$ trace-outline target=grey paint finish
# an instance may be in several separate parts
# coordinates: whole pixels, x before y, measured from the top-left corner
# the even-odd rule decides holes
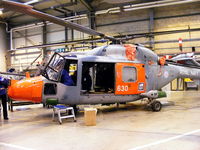
[[[127,102],[133,101],[137,100],[141,98],[141,94],[129,95],[116,95],[113,93],[91,94],[83,94],[83,91],[81,91],[82,67],[83,62],[91,62],[114,63],[114,64],[123,62],[136,64],[137,63],[144,64],[145,69],[146,85],[146,92],[153,90],[160,90],[164,86],[173,80],[178,77],[183,78],[188,77],[196,79],[200,79],[200,70],[196,68],[192,68],[180,66],[169,64],[163,66],[158,64],[159,57],[154,53],[150,50],[141,46],[136,46],[136,57],[134,61],[131,61],[127,59],[125,51],[125,47],[121,45],[110,45],[105,47],[96,48],[92,51],[79,53],[75,59],[78,60],[78,66],[77,86],[67,86],[61,83],[57,83],[57,93],[54,97],[59,98],[59,102],[61,103],[74,105],[75,104],[101,104]],[[43,102],[49,97],[53,97],[48,95],[43,95]],[[66,59],[72,59],[74,58],[65,56]],[[74,55],[77,53],[70,53],[69,54]],[[46,83],[50,81],[45,80]],[[153,62],[150,65],[149,62]]]

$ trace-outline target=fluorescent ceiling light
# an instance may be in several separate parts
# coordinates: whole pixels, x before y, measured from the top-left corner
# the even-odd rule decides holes
[[[40,0],[33,0],[29,1],[25,3],[23,3],[27,5],[32,4],[38,2]]]
[[[3,13],[3,9],[0,9],[0,15],[4,14]]]

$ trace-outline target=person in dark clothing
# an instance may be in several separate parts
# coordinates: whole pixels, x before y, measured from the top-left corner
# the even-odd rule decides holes
[[[92,80],[90,75],[89,72],[89,68],[85,68],[87,69],[83,70],[82,81],[82,88],[83,90],[87,90],[88,93],[91,89],[92,84]]]
[[[7,104],[7,93],[6,88],[8,87],[9,81],[9,80],[0,76],[0,98],[2,101],[3,110],[3,114],[4,120],[8,120]]]
[[[71,77],[73,81],[75,86],[76,86],[77,80],[77,71],[78,70],[74,71],[74,73]]]
[[[68,70],[63,69],[61,77],[61,83],[62,83],[69,86],[74,86],[75,85],[74,82],[71,77],[67,71]]]
[[[61,83],[62,83],[68,86],[74,86],[75,85],[74,82],[69,74],[69,69],[70,63],[65,63],[64,67],[61,74]]]

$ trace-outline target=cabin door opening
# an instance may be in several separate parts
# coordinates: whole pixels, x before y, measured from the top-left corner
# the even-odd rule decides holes
[[[83,94],[85,93],[94,94],[114,93],[114,84],[115,68],[115,64],[113,63],[92,62],[83,62],[82,69],[82,70],[81,89]]]
[[[124,63],[123,63],[117,63],[115,66],[115,70],[116,70],[115,74],[116,78],[115,87],[115,94],[118,95],[130,95],[144,93],[145,91],[146,86],[145,79],[145,69],[143,64]]]

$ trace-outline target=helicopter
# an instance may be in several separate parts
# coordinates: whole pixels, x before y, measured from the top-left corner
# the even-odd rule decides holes
[[[73,106],[85,104],[107,104],[133,102],[144,98],[148,98],[148,104],[152,109],[154,111],[160,111],[163,105],[156,99],[166,96],[160,89],[176,78],[185,78],[200,79],[200,70],[199,65],[186,65],[178,63],[178,61],[167,61],[164,57],[160,57],[155,53],[142,45],[125,44],[121,44],[120,40],[113,37],[108,36],[96,31],[68,21],[60,19],[60,18],[34,10],[31,6],[9,1],[0,1],[0,7],[11,10],[27,14],[48,21],[64,26],[95,36],[111,40],[113,44],[108,45],[95,48],[89,51],[79,52],[70,52],[63,55],[56,53],[54,53],[45,67],[41,76],[33,77],[27,76],[27,78],[17,81],[12,79],[8,91],[9,97],[13,100],[25,100],[37,103],[48,103],[48,99],[56,99],[59,103]],[[66,83],[66,79],[63,79],[63,70],[68,73],[67,78],[70,79],[71,83]]]

